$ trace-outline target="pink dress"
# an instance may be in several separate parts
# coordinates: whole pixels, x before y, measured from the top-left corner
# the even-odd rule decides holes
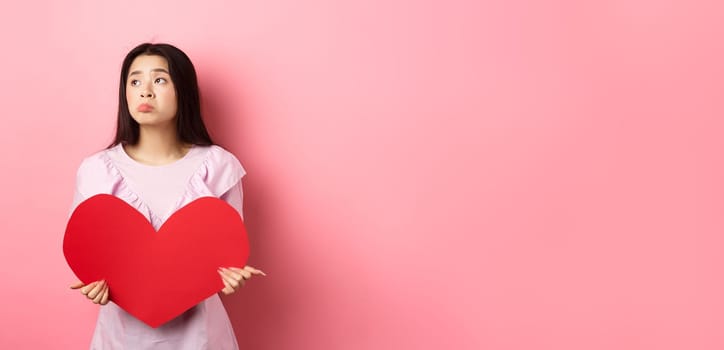
[[[156,230],[178,209],[200,197],[212,196],[224,199],[242,214],[243,195],[240,182],[246,172],[235,156],[218,146],[195,146],[181,159],[168,165],[150,166],[139,163],[129,157],[122,147],[118,145],[85,158],[78,169],[75,194],[72,209],[86,199],[96,194],[111,194],[125,201],[145,216]],[[239,349],[230,321],[218,294],[215,294],[164,325],[154,329],[129,314],[112,302],[101,306],[91,344],[90,349],[158,349],[190,350],[209,349],[218,350]]]

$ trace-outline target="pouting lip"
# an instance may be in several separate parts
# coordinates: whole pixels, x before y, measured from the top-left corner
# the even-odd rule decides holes
[[[139,105],[137,108],[137,110],[142,112],[146,111],[150,111],[153,110],[153,106],[144,103],[144,104]]]

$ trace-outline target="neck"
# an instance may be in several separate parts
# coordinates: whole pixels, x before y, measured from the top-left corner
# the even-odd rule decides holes
[[[175,125],[171,124],[164,127],[160,126],[140,126],[139,131],[139,140],[137,144],[124,146],[126,151],[130,157],[142,163],[153,165],[160,165],[170,163],[183,157],[191,146],[183,144],[178,138]]]

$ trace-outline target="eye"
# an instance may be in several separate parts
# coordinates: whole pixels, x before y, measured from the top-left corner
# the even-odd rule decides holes
[[[164,78],[158,78],[153,82],[158,83],[165,83],[168,81]]]
[[[131,86],[138,86],[140,83],[140,81],[135,79],[133,80],[131,80],[130,83]]]

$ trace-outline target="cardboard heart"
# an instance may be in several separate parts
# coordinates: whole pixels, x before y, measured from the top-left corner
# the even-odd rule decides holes
[[[75,209],[67,224],[63,245],[64,255],[70,267],[79,279],[86,284],[95,281],[105,279],[108,283],[110,300],[148,325],[155,328],[170,320],[221,290],[224,286],[222,280],[217,271],[219,267],[245,267],[249,252],[247,234],[239,213],[225,201],[212,197],[202,197],[177,210],[162,226],[157,232],[140,212],[122,200],[112,195],[98,194],[84,201]]]

